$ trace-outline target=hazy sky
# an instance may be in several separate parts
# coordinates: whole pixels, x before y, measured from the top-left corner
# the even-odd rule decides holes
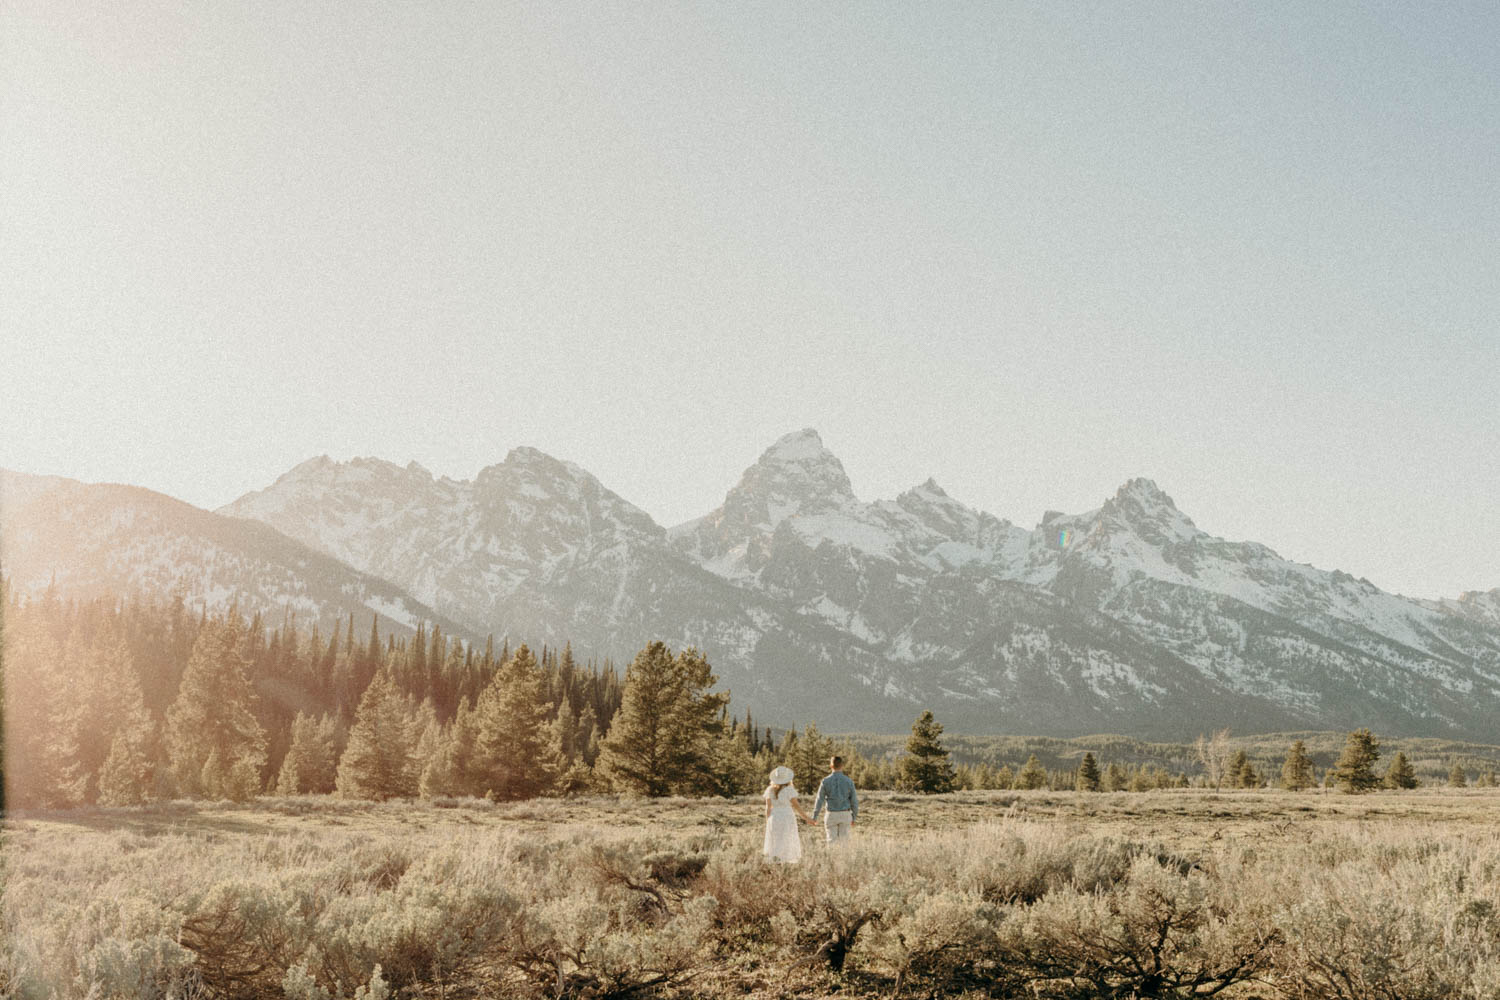
[[[1134,475],[1152,476],[1203,529],[1423,597],[1500,586],[1500,18],[1494,4],[870,4],[128,3],[2,0],[0,13],[0,467],[144,485],[213,508],[315,455],[374,455],[466,479],[523,443],[577,462],[666,525],[709,511],[768,443],[791,429],[818,427],[864,499],[887,498],[933,474],[953,496],[1030,527],[1047,508],[1086,511]]]

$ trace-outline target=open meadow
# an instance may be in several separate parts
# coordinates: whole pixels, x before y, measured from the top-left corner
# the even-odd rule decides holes
[[[568,798],[501,804],[472,799],[372,804],[318,796],[14,814],[4,824],[4,942],[0,990],[11,997],[810,997],[829,996],[1113,997],[1486,998],[1500,996],[1500,795],[1492,789],[1435,789],[1355,795],[1310,791],[1170,789],[1145,793],[961,792],[932,797],[867,792],[852,846],[831,854],[805,826],[803,864],[777,867],[762,862],[759,800]]]

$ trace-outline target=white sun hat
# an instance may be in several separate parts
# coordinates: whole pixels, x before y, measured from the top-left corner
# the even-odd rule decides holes
[[[770,783],[780,785],[790,784],[794,777],[794,773],[789,767],[783,766],[777,766],[770,774]]]

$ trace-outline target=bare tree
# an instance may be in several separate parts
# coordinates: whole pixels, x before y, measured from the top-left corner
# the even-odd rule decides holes
[[[1229,740],[1231,731],[1227,728],[1216,732],[1210,738],[1200,734],[1195,745],[1196,757],[1203,766],[1207,776],[1216,789],[1220,788],[1227,772],[1229,763],[1233,755]]]

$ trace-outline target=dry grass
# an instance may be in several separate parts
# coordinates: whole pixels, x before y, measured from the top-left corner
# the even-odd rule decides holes
[[[805,864],[770,868],[757,857],[762,825],[759,801],[571,799],[497,805],[477,800],[374,804],[303,798],[11,816],[3,828],[5,953],[0,958],[0,992],[24,997],[380,995],[373,968],[399,996],[780,996],[785,995],[1184,996],[1224,986],[1224,997],[1500,997],[1500,841],[1492,823],[1500,798],[1493,790],[1427,790],[1369,795],[1183,789],[1145,793],[968,792],[930,798],[875,791],[864,796],[853,849],[829,856],[809,829]],[[829,954],[847,946],[847,966],[836,974]]]

